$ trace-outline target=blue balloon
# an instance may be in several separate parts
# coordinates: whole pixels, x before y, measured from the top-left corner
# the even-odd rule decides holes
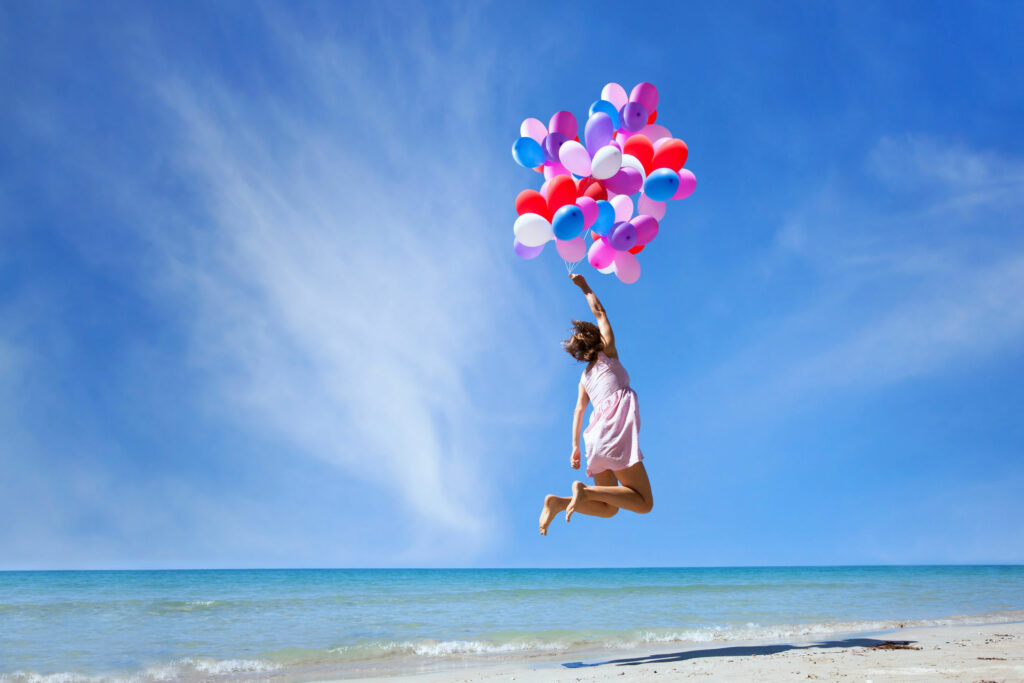
[[[613,206],[609,201],[603,200],[597,201],[599,214],[591,228],[591,230],[599,235],[605,235],[615,222],[615,210]]]
[[[534,139],[527,137],[521,137],[514,142],[512,149],[512,154],[515,161],[524,167],[532,169],[543,164],[545,160],[545,154],[540,144]]]
[[[670,199],[675,194],[679,187],[680,179],[678,173],[671,169],[663,168],[654,171],[646,178],[643,188],[644,193],[652,200],[663,201]]]
[[[593,103],[590,108],[588,113],[588,117],[592,116],[597,112],[602,112],[607,113],[612,120],[613,126],[617,130],[620,126],[620,121],[619,112],[611,102],[604,100],[598,100]]]
[[[582,210],[576,204],[568,204],[558,209],[553,217],[552,226],[556,238],[564,241],[571,240],[579,236],[583,230],[584,224],[584,218]]]

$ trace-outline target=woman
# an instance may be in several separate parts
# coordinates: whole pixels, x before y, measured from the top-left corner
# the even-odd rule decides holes
[[[573,442],[570,462],[574,469],[579,469],[581,457],[579,442],[582,419],[589,402],[594,404],[588,427],[583,433],[587,462],[586,475],[593,477],[594,485],[589,486],[580,481],[573,482],[571,497],[546,496],[539,524],[541,534],[546,535],[548,526],[556,513],[565,510],[567,523],[575,512],[601,517],[613,517],[620,508],[639,513],[649,513],[653,505],[653,497],[638,442],[640,423],[637,396],[630,386],[629,375],[619,361],[611,327],[604,309],[582,275],[572,274],[570,279],[583,291],[598,324],[573,320],[574,332],[563,344],[565,350],[578,360],[587,364],[580,381],[578,399],[573,418]]]

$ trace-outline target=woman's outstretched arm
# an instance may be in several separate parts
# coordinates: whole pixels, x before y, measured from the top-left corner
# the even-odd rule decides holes
[[[603,306],[589,286],[582,274],[571,274],[571,279],[584,293],[597,322],[602,339],[603,351],[606,355],[612,358],[617,358],[614,336],[607,314]]]
[[[589,402],[589,397],[582,383],[580,383],[577,405],[574,411],[573,420],[573,434],[571,458],[571,467],[577,470],[580,466],[581,452],[580,453],[579,443],[582,426],[582,420]]]

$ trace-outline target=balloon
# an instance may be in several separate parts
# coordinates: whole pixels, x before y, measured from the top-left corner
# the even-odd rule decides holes
[[[628,97],[623,87],[617,83],[607,83],[601,91],[601,99],[609,102],[615,107],[618,112],[628,101]]]
[[[584,218],[582,210],[576,204],[566,204],[557,210],[554,215],[551,225],[556,239],[565,241],[574,239],[580,235],[584,228]]]
[[[592,174],[594,178],[602,180],[613,177],[618,172],[621,166],[622,158],[622,152],[614,146],[606,145],[598,149],[594,155],[592,166]]]
[[[547,129],[541,121],[535,118],[527,118],[522,122],[520,130],[521,136],[531,138],[541,144],[549,131]]]
[[[638,204],[637,213],[651,216],[659,221],[664,217],[666,210],[666,202],[653,200],[645,194],[641,194]]]
[[[688,149],[686,143],[681,140],[675,139],[666,139],[664,143],[658,146],[655,150],[652,161],[653,168],[668,168],[678,172],[684,165],[688,155]]]
[[[538,142],[532,138],[528,137],[520,137],[514,143],[512,147],[512,154],[515,161],[523,167],[531,169],[543,163],[545,159],[545,155],[543,150]]]
[[[588,196],[581,196],[576,199],[576,205],[580,208],[583,213],[584,221],[584,230],[589,229],[597,219],[599,212],[599,207],[596,200]]]
[[[637,240],[636,244],[641,246],[650,242],[657,236],[659,228],[659,222],[651,216],[647,215],[639,215],[632,218],[630,222],[637,229]]]
[[[606,200],[608,199],[608,192],[600,182],[596,182],[588,186],[584,195],[592,198],[597,201]]]
[[[586,177],[591,175],[591,160],[586,148],[580,143],[574,140],[569,140],[562,144],[559,151],[559,158],[562,164],[572,173],[579,176]]]
[[[623,251],[616,254],[614,259],[615,273],[618,278],[625,284],[633,284],[639,279],[641,272],[639,261],[636,256],[628,251]]]
[[[648,177],[644,184],[644,194],[654,201],[664,201],[672,198],[678,189],[680,182],[680,176],[676,171],[666,168],[662,168],[657,170]]]
[[[616,196],[609,201],[615,210],[615,218],[616,222],[627,221],[632,217],[634,205],[632,199],[628,196],[624,194]]]
[[[618,251],[626,251],[637,243],[637,229],[630,223],[625,221],[616,223],[610,232],[605,238],[612,247]]]
[[[614,176],[602,181],[606,189],[617,194],[633,194],[639,191],[643,183],[643,179],[640,172],[634,168],[623,166]]]
[[[600,236],[606,234],[615,222],[616,214],[614,206],[608,201],[601,200],[596,202],[598,207],[598,215],[594,223],[591,227],[592,232]]]
[[[652,124],[656,122],[657,118],[657,110],[653,110],[649,115],[647,123]]]
[[[597,112],[589,118],[585,126],[584,136],[587,151],[592,155],[596,153],[599,149],[608,144],[613,139],[615,128],[613,122],[610,116],[604,112]]]
[[[556,250],[563,260],[572,263],[582,260],[587,254],[587,247],[582,235],[570,240],[560,240],[556,239]]]
[[[629,154],[623,154],[622,166],[635,169],[640,174],[641,184],[646,178],[646,172],[643,165],[639,159]]]
[[[649,124],[640,129],[638,133],[643,134],[653,142],[655,142],[660,139],[671,137],[671,132],[666,128],[658,124]]]
[[[614,272],[614,261],[606,267],[597,269],[599,273],[606,274],[610,274]]]
[[[576,186],[571,177],[564,175],[553,177],[548,187],[547,204],[552,216],[563,206],[567,204],[574,204],[576,197]]]
[[[656,110],[658,102],[658,92],[654,85],[644,82],[635,86],[631,92],[628,101],[640,103],[648,112],[652,112]]]
[[[588,261],[594,267],[599,269],[604,268],[612,264],[616,254],[616,250],[603,239],[594,242],[590,247],[588,253]]]
[[[560,133],[570,140],[576,137],[578,125],[575,117],[571,112],[565,111],[559,111],[552,116],[549,123],[548,130],[553,133]]]
[[[515,201],[515,206],[517,214],[522,215],[526,213],[534,213],[540,215],[545,218],[549,218],[547,202],[544,196],[540,193],[531,189],[525,189],[517,197]]]
[[[675,194],[670,198],[675,199],[682,199],[687,197],[692,194],[696,187],[696,178],[694,174],[687,169],[681,169],[678,174],[680,180],[679,187]]]
[[[522,244],[518,239],[514,238],[514,252],[521,258],[527,260],[532,259],[539,255],[544,250],[544,245],[533,247],[528,247]]]
[[[636,158],[640,163],[646,177],[651,171],[654,152],[653,146],[650,140],[642,134],[637,134],[628,138],[623,146],[623,152]]]
[[[638,254],[644,250],[645,246],[646,245],[641,245],[639,244],[628,250],[629,253],[634,254]]]
[[[608,114],[612,121],[613,125],[613,129],[618,129],[620,124],[618,112],[618,108],[610,102],[606,100],[596,100],[591,106],[588,112],[588,117],[593,117],[596,113],[601,112]]]
[[[647,124],[648,112],[639,102],[629,102],[620,109],[621,124],[621,128],[627,131],[634,132],[638,132]]]
[[[544,177],[549,180],[559,176],[569,176],[570,172],[559,162],[554,162],[545,164],[544,169]]]
[[[546,160],[550,162],[557,162],[559,159],[559,148],[570,138],[559,132],[551,132],[545,138],[543,144],[543,148],[546,156]]]
[[[528,213],[517,218],[514,225],[515,238],[526,247],[539,247],[554,238],[550,223],[540,215]]]

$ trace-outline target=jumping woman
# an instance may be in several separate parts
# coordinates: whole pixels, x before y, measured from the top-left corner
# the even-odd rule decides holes
[[[639,513],[649,513],[653,505],[653,498],[638,441],[640,422],[637,395],[630,386],[629,375],[619,361],[612,330],[603,306],[580,274],[572,274],[571,279],[583,292],[598,324],[573,319],[573,334],[562,343],[566,351],[579,361],[588,363],[580,380],[578,399],[573,415],[571,465],[576,470],[582,462],[579,444],[582,421],[588,404],[594,403],[589,423],[583,434],[587,463],[586,474],[593,478],[594,485],[587,485],[580,481],[573,482],[571,497],[546,496],[539,523],[540,533],[544,536],[555,514],[565,510],[567,523],[575,512],[600,517],[613,517],[620,508]]]

